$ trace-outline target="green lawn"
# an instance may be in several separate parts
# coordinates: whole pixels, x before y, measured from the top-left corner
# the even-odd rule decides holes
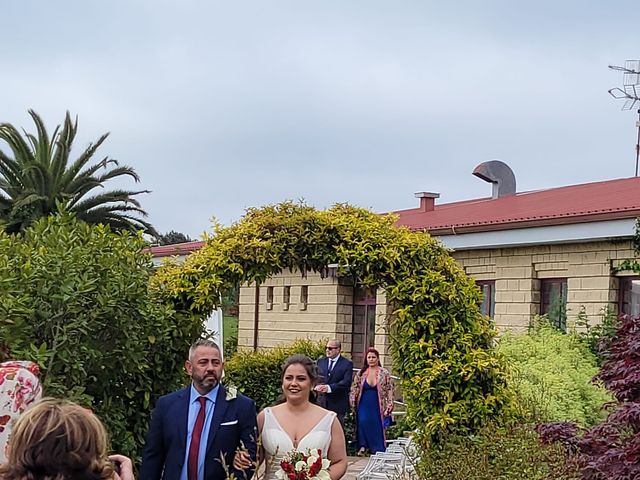
[[[238,317],[224,315],[223,318],[224,349],[225,358],[231,355],[237,350],[238,326]]]

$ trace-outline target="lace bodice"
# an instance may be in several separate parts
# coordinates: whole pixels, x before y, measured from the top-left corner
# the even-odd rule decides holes
[[[274,474],[279,468],[279,463],[283,456],[294,448],[293,441],[281,426],[270,408],[264,409],[264,423],[262,431],[262,445],[267,455],[267,465],[268,469],[266,477],[268,480],[275,478]],[[299,442],[296,449],[300,451],[305,451],[308,449],[321,449],[324,457],[326,457],[331,440],[331,430],[332,424],[336,415],[334,412],[328,412]]]

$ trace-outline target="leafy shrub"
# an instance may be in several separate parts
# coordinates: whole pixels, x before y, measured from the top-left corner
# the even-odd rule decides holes
[[[528,427],[521,425],[502,426],[488,425],[479,431],[477,435],[451,437],[439,443],[429,445],[421,451],[421,457],[416,469],[416,476],[421,480],[567,480],[579,478],[575,464],[560,445],[543,445],[538,441],[537,434]]]
[[[240,392],[253,399],[260,410],[274,403],[281,394],[281,368],[287,358],[294,354],[304,354],[314,361],[325,354],[325,342],[313,342],[309,340],[298,340],[290,345],[255,351],[239,351],[225,362],[225,383],[232,384],[236,386]]]
[[[618,316],[609,308],[603,309],[600,323],[592,326],[589,322],[585,307],[582,306],[577,316],[575,324],[577,333],[579,337],[596,357],[600,365],[603,360],[603,355],[609,347],[610,343],[618,328]]]
[[[521,414],[529,420],[538,422],[573,421],[582,426],[590,426],[603,418],[602,405],[611,399],[604,389],[593,384],[591,380],[598,370],[596,359],[577,335],[562,333],[543,320],[539,321],[526,333],[505,333],[499,342],[498,351],[504,355],[510,366],[511,385],[516,391]]]
[[[106,226],[91,226],[65,215],[40,219],[20,235],[12,236],[0,233],[0,343],[9,348],[13,357],[36,361],[42,368],[45,394],[71,398],[93,409],[105,423],[111,434],[114,448],[135,457],[144,440],[151,406],[158,396],[178,387],[182,381],[182,365],[189,345],[202,332],[202,322],[178,315],[147,287],[153,267],[149,256],[142,253],[144,242],[141,237],[114,233]]]
[[[576,434],[577,430],[571,424],[547,425],[539,428],[543,440],[549,442],[557,442],[577,451],[577,457],[584,480],[623,480],[640,478],[640,317],[622,316],[616,334],[610,341],[608,350],[604,352],[604,361],[597,377],[613,394],[618,403],[608,406],[611,412],[603,422],[585,431],[582,436]]]

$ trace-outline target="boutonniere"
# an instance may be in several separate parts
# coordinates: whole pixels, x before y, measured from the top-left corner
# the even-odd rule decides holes
[[[232,400],[237,398],[237,388],[233,385],[229,385],[226,389],[226,394],[225,399],[228,401]]]

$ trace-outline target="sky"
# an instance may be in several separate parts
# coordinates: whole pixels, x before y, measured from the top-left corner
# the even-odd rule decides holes
[[[0,120],[33,132],[28,108],[40,113],[51,132],[68,111],[78,118],[79,130],[74,151],[77,155],[104,132],[111,134],[96,155],[114,158],[138,171],[142,183],[122,182],[111,186],[152,190],[140,199],[151,223],[161,232],[176,230],[196,238],[210,229],[212,217],[226,225],[239,220],[246,208],[298,199],[322,209],[342,201],[381,212],[418,207],[415,191],[440,192],[439,204],[491,195],[491,185],[470,174],[479,163],[501,159],[515,171],[518,192],[634,176],[637,113],[625,110],[606,91],[622,85],[622,74],[607,68],[640,57],[639,7],[636,1],[467,1],[295,0],[283,1],[150,0],[2,1],[3,39],[0,43]]]

